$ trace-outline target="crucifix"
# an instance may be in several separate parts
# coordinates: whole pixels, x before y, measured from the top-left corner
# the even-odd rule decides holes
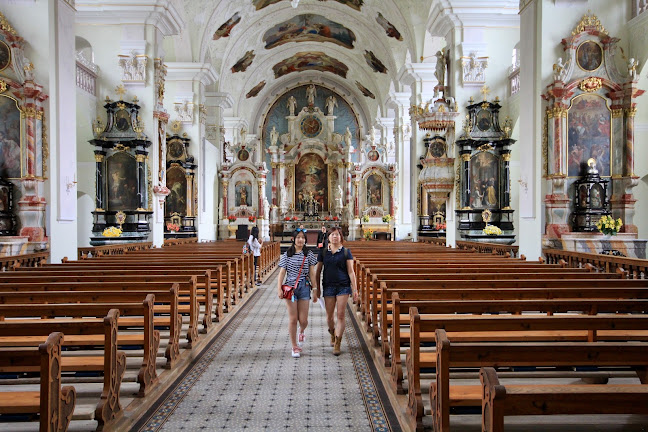
[[[488,86],[484,85],[481,89],[480,92],[483,96],[484,99],[482,100],[486,101],[487,99],[488,94],[491,92]]]
[[[123,98],[124,95],[127,91],[124,86],[125,85],[121,84],[115,88],[115,93],[117,93],[120,99],[120,101],[124,99]]]

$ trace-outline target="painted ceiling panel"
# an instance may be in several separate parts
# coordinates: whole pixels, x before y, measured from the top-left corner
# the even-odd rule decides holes
[[[308,41],[319,42],[331,42],[347,48],[352,49],[356,38],[354,32],[340,24],[330,20],[320,15],[310,14],[302,14],[281,23],[273,27],[264,34],[263,41],[266,43],[265,48],[270,49],[285,43],[294,42],[304,42]]]
[[[330,72],[345,78],[349,69],[345,64],[333,58],[322,52],[312,51],[307,52],[299,52],[294,55],[276,64],[273,68],[275,78],[279,78],[289,73],[307,70],[316,70],[324,72]]]

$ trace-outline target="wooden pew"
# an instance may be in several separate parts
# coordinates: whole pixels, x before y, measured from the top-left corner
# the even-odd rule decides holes
[[[95,418],[99,424],[97,430],[103,430],[122,415],[122,409],[119,399],[119,392],[126,365],[126,358],[125,353],[117,350],[117,324],[119,316],[119,310],[112,309],[105,318],[65,319],[48,320],[44,319],[18,319],[0,322],[0,336],[39,336],[46,335],[54,331],[59,331],[66,335],[104,334],[103,352],[101,356],[84,356],[76,357],[71,355],[61,356],[61,371],[90,371],[103,373],[103,389],[95,411]],[[0,368],[0,372],[13,372],[24,369],[24,367],[14,367],[10,365]],[[37,366],[33,371],[38,371]]]
[[[37,347],[27,348],[23,347],[15,349],[7,348],[0,349],[0,369],[10,367],[17,371],[27,371],[38,370],[40,374],[40,391],[0,391],[0,414],[39,414],[39,432],[66,432],[70,423],[76,402],[76,393],[73,386],[61,386],[61,370],[59,366],[61,362],[61,346],[63,339],[63,333],[55,332],[49,335],[46,341]]]
[[[491,367],[481,368],[480,375],[482,386],[482,432],[504,432],[504,416],[513,415],[518,416],[522,415],[609,414],[648,414],[648,385],[644,384],[598,385],[589,384],[547,385],[501,385],[495,369]]]

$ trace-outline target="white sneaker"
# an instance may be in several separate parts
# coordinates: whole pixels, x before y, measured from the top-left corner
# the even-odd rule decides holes
[[[301,349],[299,348],[294,348],[291,350],[291,354],[293,358],[300,358]]]

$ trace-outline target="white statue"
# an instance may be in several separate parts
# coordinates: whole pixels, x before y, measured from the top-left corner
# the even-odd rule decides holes
[[[269,221],[270,206],[267,198],[264,194],[263,203],[263,211],[264,217],[266,221]]]
[[[246,144],[247,130],[245,126],[243,126],[240,130],[240,132],[241,144],[244,145]]]
[[[314,104],[315,98],[317,95],[316,88],[314,84],[312,84],[307,87],[306,92],[306,96],[309,106],[315,105]]]
[[[554,80],[559,81],[565,81],[569,68],[571,59],[564,63],[562,58],[558,58],[557,63],[553,65],[553,70]]]
[[[296,99],[294,96],[290,96],[287,101],[287,106],[289,110],[289,115],[291,116],[295,116],[295,111],[297,103]]]
[[[337,101],[337,99],[333,96],[329,96],[326,101],[327,112],[328,111],[327,115],[332,116],[334,112],[334,108],[338,106]]]
[[[343,192],[342,188],[340,184],[337,185],[336,204],[336,208],[337,208],[339,212],[341,212],[343,208]]]
[[[273,126],[271,132],[270,131],[270,136],[271,146],[276,146],[279,136],[275,126]]]
[[[351,148],[352,144],[352,134],[348,126],[347,125],[346,130],[344,136],[344,142],[347,148]]]
[[[438,82],[438,86],[444,87],[446,67],[446,61],[444,52],[441,50],[436,53],[437,62],[436,65],[435,77],[436,77]]]
[[[628,72],[629,76],[633,81],[636,80],[637,76],[637,69],[639,65],[639,63],[635,58],[631,58],[628,65]]]
[[[370,130],[370,139],[371,145],[375,145],[376,139],[376,131],[373,125]]]
[[[281,195],[280,206],[282,209],[286,209],[288,204],[287,199],[288,199],[287,195],[287,191],[285,185],[282,185],[280,189]]]

